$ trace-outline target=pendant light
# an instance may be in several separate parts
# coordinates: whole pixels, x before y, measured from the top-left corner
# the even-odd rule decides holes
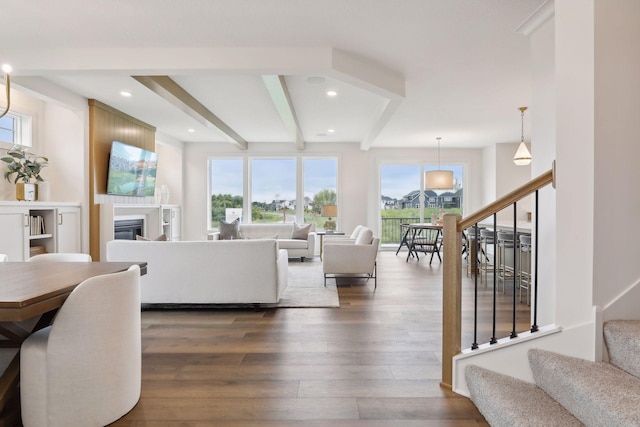
[[[6,91],[6,106],[3,112],[1,113],[0,114],[0,118],[4,117],[8,112],[10,107],[10,77],[9,75],[12,71],[12,67],[8,64],[3,64],[1,68],[2,68],[2,70],[5,74],[4,80]]]
[[[531,155],[525,144],[524,139],[524,113],[527,109],[527,107],[520,107],[519,109],[521,112],[521,142],[517,150],[513,159],[514,163],[520,166],[524,165],[528,165],[531,163],[532,159]]]
[[[453,179],[453,171],[445,170],[440,170],[440,143],[441,137],[437,137],[438,145],[438,170],[425,172],[425,188],[432,190],[452,190],[454,186]]]

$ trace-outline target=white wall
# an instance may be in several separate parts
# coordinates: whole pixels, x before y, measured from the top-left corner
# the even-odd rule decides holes
[[[557,300],[556,318],[558,323],[564,327],[593,321],[592,299],[593,289],[593,268],[596,263],[613,261],[610,257],[596,260],[594,256],[594,228],[598,226],[594,221],[594,102],[594,0],[564,0],[555,2],[556,125],[557,187],[556,191],[557,213]],[[621,187],[614,191],[622,191]]]
[[[531,171],[532,177],[536,177],[550,169],[556,157],[556,131],[555,78],[554,46],[555,20],[552,16],[530,35],[532,74],[532,98],[530,111],[532,122],[532,156]],[[539,191],[538,232],[538,245],[541,249],[538,253],[539,268],[537,273],[540,292],[539,297],[538,323],[542,325],[549,324],[554,321],[555,305],[556,278],[556,191],[550,185]],[[535,208],[535,203],[531,205]]]
[[[482,204],[486,205],[496,200],[496,143],[484,148],[482,161],[483,167],[483,197]]]
[[[156,181],[156,188],[160,189],[162,185],[167,185],[170,193],[169,204],[174,204],[181,205],[183,202],[183,147],[166,143],[156,138],[155,152],[158,154],[158,167]]]
[[[637,187],[640,182],[640,168],[637,161],[640,156],[640,27],[640,2],[636,0],[619,0],[615,1],[595,0],[595,100],[595,134],[594,155],[595,161],[593,214],[594,230],[593,264],[594,302],[600,306],[604,306],[627,288],[640,280],[640,265],[638,261],[638,243],[640,239],[640,229],[636,220],[640,207],[640,192]],[[636,315],[640,316],[640,309],[636,303]]]
[[[51,103],[45,103],[44,134],[41,144],[41,152],[48,156],[50,164],[42,175],[49,183],[49,200],[64,202],[82,202],[85,195],[88,191],[88,182],[85,178],[84,162],[87,155],[82,144],[83,140],[84,124],[80,118],[70,110]]]

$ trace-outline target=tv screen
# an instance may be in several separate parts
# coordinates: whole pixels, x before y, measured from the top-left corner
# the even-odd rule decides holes
[[[110,154],[107,183],[107,194],[115,195],[138,196],[142,197],[147,196],[154,196],[157,168],[157,154],[153,152],[149,151],[117,141],[113,141]]]

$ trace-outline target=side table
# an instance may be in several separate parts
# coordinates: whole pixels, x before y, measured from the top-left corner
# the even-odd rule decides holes
[[[334,235],[340,235],[344,236],[345,234],[344,232],[332,231],[318,231],[317,230],[316,235],[320,236],[320,258],[322,261],[323,245],[323,239],[325,235],[329,236]]]

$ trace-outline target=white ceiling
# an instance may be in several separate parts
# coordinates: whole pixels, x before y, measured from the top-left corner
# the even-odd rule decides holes
[[[443,147],[483,147],[494,143],[517,142],[520,138],[520,106],[529,105],[531,94],[528,39],[514,30],[545,1],[542,0],[94,0],[33,0],[2,2],[3,23],[0,27],[0,62],[14,66],[14,82],[19,86],[21,77],[40,76],[88,98],[94,98],[157,127],[158,131],[185,142],[212,142],[229,140],[220,131],[191,117],[131,77],[135,75],[167,75],[253,146],[262,142],[295,142],[266,88],[263,77],[283,74],[304,142],[355,142],[364,147],[417,147],[436,146],[436,137],[441,135]],[[324,83],[310,83],[308,77],[324,77]],[[339,92],[335,98],[326,97],[328,88]],[[119,94],[125,89],[134,95],[126,99]]]

